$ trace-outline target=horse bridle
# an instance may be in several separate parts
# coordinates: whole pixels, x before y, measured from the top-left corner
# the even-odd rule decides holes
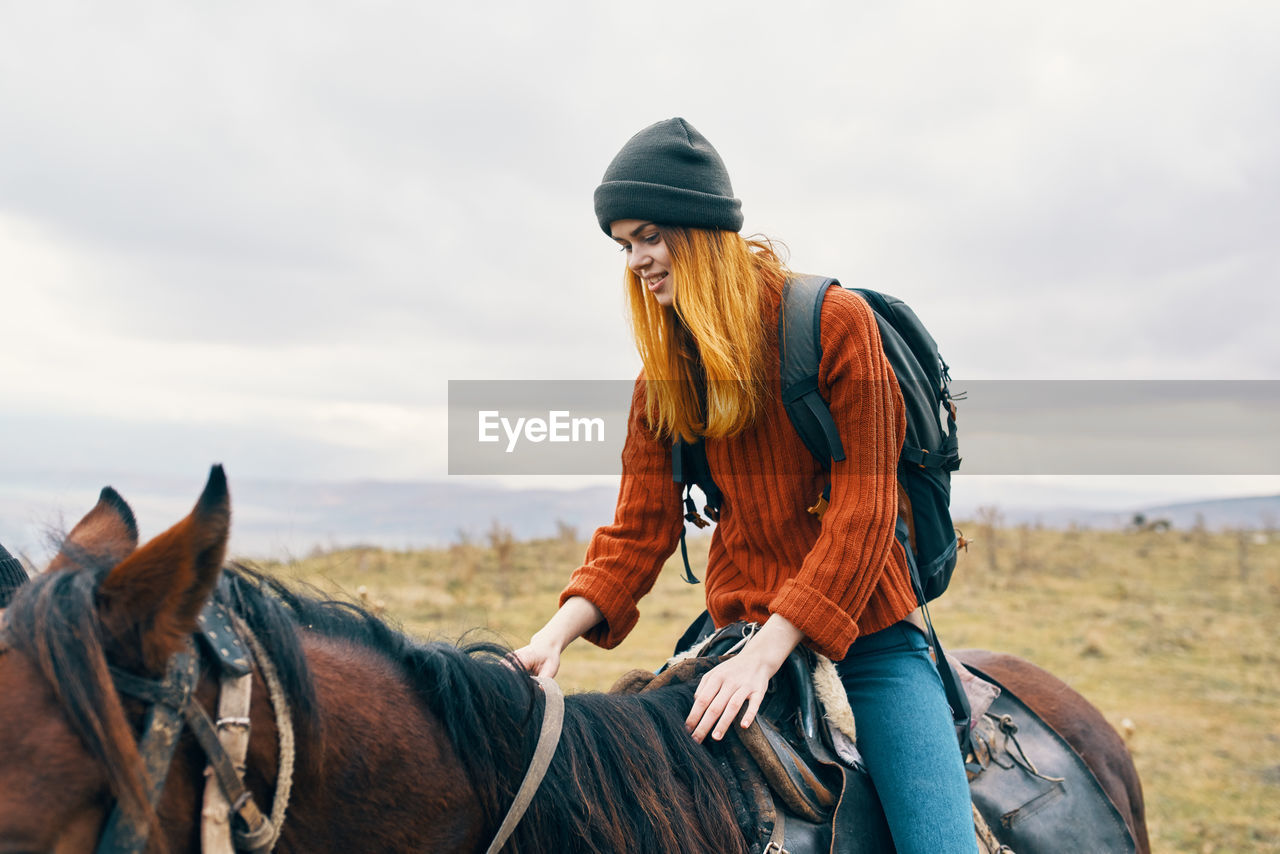
[[[187,648],[172,657],[163,680],[148,680],[110,667],[117,691],[150,703],[140,745],[150,787],[148,794],[153,809],[158,800],[184,721],[204,752],[226,800],[240,824],[234,828],[235,848],[248,854],[268,854],[279,834],[270,819],[261,812],[217,734],[223,723],[248,726],[248,720],[219,721],[216,726],[193,696],[199,677],[195,644],[188,640]],[[538,740],[522,783],[486,853],[496,854],[510,837],[533,799],[558,747],[564,716],[564,696],[557,683],[550,677],[534,676],[546,699]],[[196,634],[226,676],[243,677],[251,673],[250,657],[235,631],[231,618],[217,600],[210,600],[199,619],[200,631]],[[146,847],[149,827],[143,822],[126,818],[117,804],[95,854],[140,854]]]
[[[252,669],[250,654],[235,631],[230,615],[217,600],[209,600],[199,618],[199,631],[169,661],[162,679],[145,678],[111,667],[110,672],[118,693],[139,699],[148,705],[138,746],[146,772],[148,799],[153,811],[158,803],[183,726],[188,727],[204,753],[212,773],[236,820],[232,822],[235,849],[253,854],[268,854],[278,835],[272,821],[260,810],[243,780],[242,774],[219,738],[219,731],[229,726],[248,727],[248,718],[221,719],[216,725],[194,696],[200,676],[198,644],[204,647],[216,664],[222,679],[249,679]],[[95,854],[140,854],[146,849],[151,826],[141,817],[127,815],[117,803],[106,825]]]

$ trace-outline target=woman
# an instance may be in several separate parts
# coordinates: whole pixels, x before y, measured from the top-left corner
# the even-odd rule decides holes
[[[897,511],[896,465],[905,429],[902,399],[869,308],[854,294],[833,288],[822,304],[820,386],[846,446],[847,460],[832,464],[830,504],[821,521],[807,510],[828,480],[791,425],[780,400],[777,317],[787,271],[768,243],[740,238],[743,216],[721,158],[709,142],[682,118],[652,124],[634,136],[613,160],[594,196],[598,222],[627,255],[625,277],[635,337],[644,367],[632,399],[615,522],[595,532],[583,564],[573,573],[556,613],[516,655],[534,673],[555,676],[563,649],[580,636],[609,649],[622,641],[638,620],[637,605],[678,543],[683,524],[679,489],[671,477],[671,440],[704,438],[707,456],[724,501],[710,548],[706,577],[707,607],[718,627],[741,619],[762,624],[740,653],[708,672],[699,684],[686,725],[694,739],[722,738],[736,719],[750,726],[773,674],[799,642],[835,660],[858,721],[859,742],[900,852],[976,851],[967,785],[944,693],[921,630],[903,546],[894,536]]]

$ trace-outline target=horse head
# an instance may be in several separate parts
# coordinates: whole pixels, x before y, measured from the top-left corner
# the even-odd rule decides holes
[[[0,717],[9,733],[0,752],[0,834],[4,851],[92,851],[112,803],[148,827],[155,823],[155,813],[147,796],[148,782],[136,743],[145,705],[131,699],[122,700],[115,689],[113,671],[149,680],[164,674],[169,661],[189,644],[202,608],[219,578],[229,531],[230,507],[225,475],[217,465],[190,515],[140,548],[134,515],[119,493],[109,487],[101,491],[98,503],[67,535],[45,573],[22,588],[7,611],[0,643]]]

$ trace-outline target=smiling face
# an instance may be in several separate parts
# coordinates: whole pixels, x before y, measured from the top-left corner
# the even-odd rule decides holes
[[[669,251],[658,226],[646,220],[628,219],[613,222],[610,229],[612,236],[626,254],[628,268],[637,275],[660,305],[670,307],[674,302],[674,288]]]

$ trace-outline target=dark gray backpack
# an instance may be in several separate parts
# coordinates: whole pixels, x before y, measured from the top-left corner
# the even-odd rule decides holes
[[[851,289],[867,302],[877,320],[883,347],[902,392],[906,413],[906,435],[897,468],[898,481],[906,498],[900,533],[913,560],[918,597],[922,603],[937,598],[946,589],[956,564],[957,538],[949,510],[951,473],[960,467],[954,405],[948,385],[950,378],[933,338],[912,310],[899,299],[866,289]],[[831,278],[796,276],[786,282],[779,319],[782,398],[788,416],[810,453],[828,470],[832,461],[845,460],[845,449],[827,402],[818,392],[818,375],[821,358],[821,309],[828,288],[840,282]],[[688,491],[696,484],[707,499],[704,511],[715,520],[723,498],[711,475],[702,444],[677,441],[673,450],[673,477],[685,487],[686,520],[705,526]],[[687,580],[695,581],[689,568],[682,538]],[[829,484],[821,499],[829,499]]]
[[[960,466],[954,407],[948,385],[951,377],[931,335],[908,305],[896,298],[866,289],[851,289],[868,303],[877,321],[883,348],[900,387],[906,410],[906,435],[897,468],[898,481],[906,498],[903,516],[908,528],[907,544],[914,560],[921,602],[935,599],[947,588],[956,562],[957,538],[950,514],[950,474]],[[812,454],[826,466],[845,458],[843,445],[827,405],[818,392],[818,367],[821,358],[820,315],[827,288],[840,285],[836,279],[803,276],[790,279],[785,287],[779,323],[783,401],[793,425]]]

